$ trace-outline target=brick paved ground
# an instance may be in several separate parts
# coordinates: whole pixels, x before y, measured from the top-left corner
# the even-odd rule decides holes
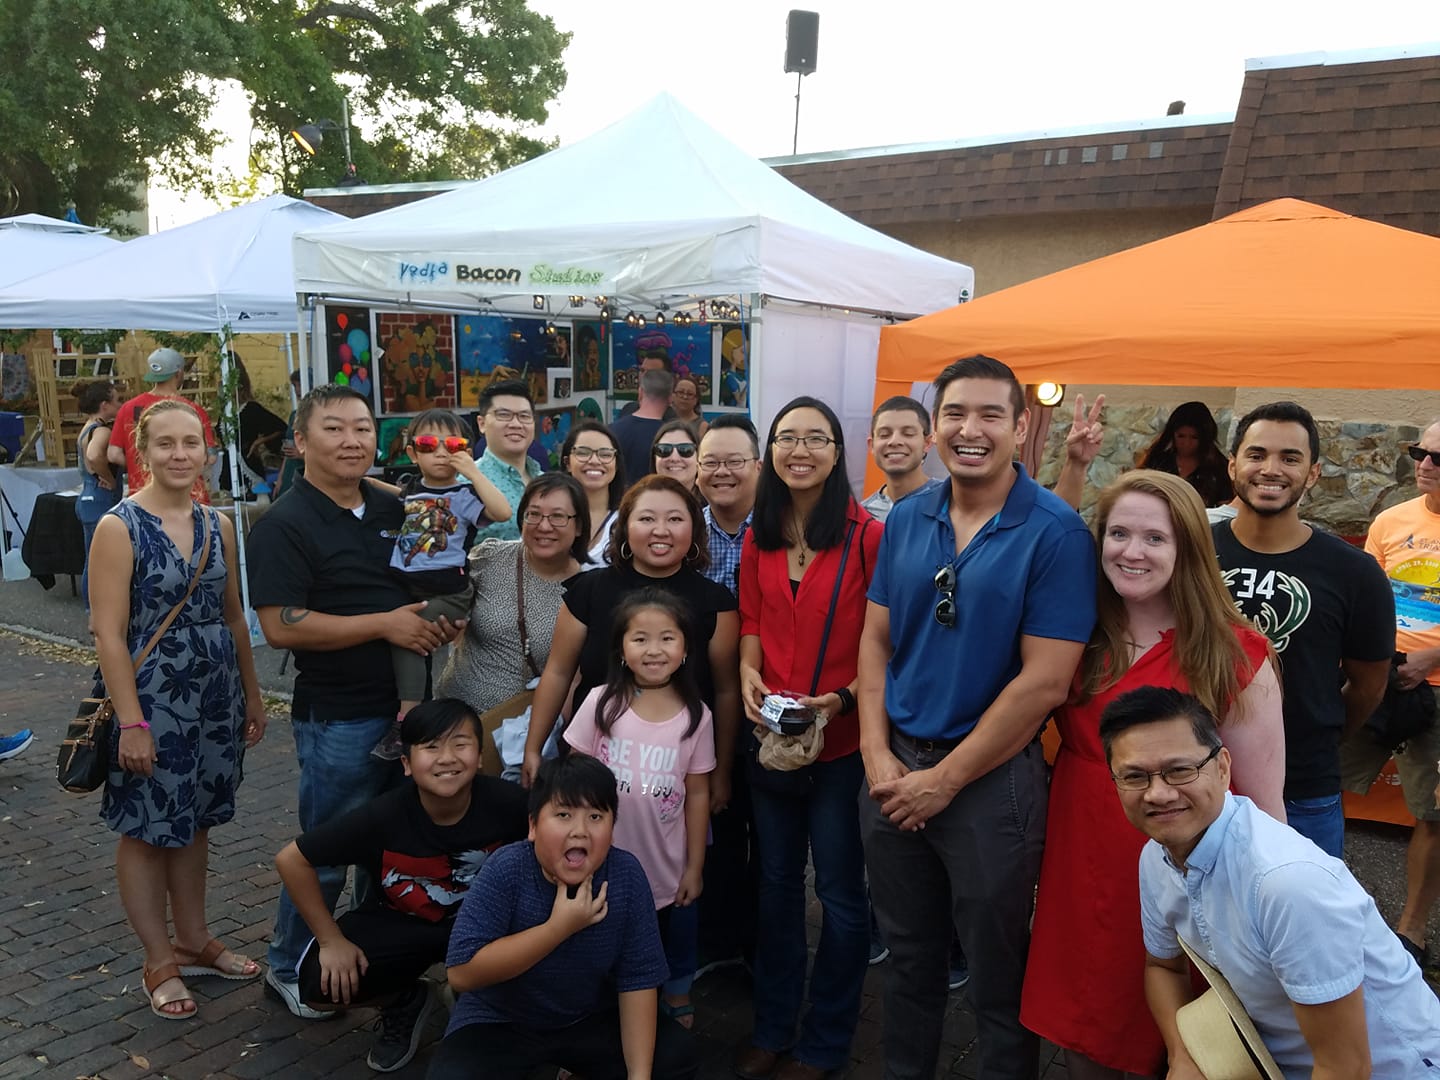
[[[67,796],[53,782],[55,753],[67,711],[86,686],[88,672],[78,652],[0,632],[0,733],[30,726],[38,738],[25,755],[0,764],[0,1012],[0,1077],[125,1078],[160,1075],[187,1080],[210,1076],[243,1078],[324,1076],[335,1079],[375,1076],[364,1064],[374,1012],[361,1009],[324,1024],[302,1023],[261,995],[260,983],[237,984],[211,978],[190,981],[202,1018],[180,1024],[152,1016],[140,988],[140,956],[115,894],[112,835],[97,820],[98,796]],[[237,820],[213,831],[209,904],[212,930],[236,947],[262,958],[278,884],[272,855],[295,835],[295,761],[287,723],[274,719],[270,736],[249,756]],[[695,989],[705,1080],[729,1077],[729,1058],[750,1031],[749,997],[742,972],[726,971],[703,979]],[[881,1075],[881,967],[871,970],[848,1078],[871,1080]],[[974,1019],[961,994],[951,994],[943,1051],[944,1068],[953,1076],[974,1077]],[[1401,864],[1400,833],[1371,838],[1391,869]],[[1063,1057],[1047,1046],[1045,1080],[1065,1080]],[[421,1077],[428,1048],[399,1077]],[[1382,909],[1393,919],[1395,904],[1382,896]],[[429,1037],[438,1037],[442,1021],[436,1017]],[[812,896],[811,931],[818,916]]]

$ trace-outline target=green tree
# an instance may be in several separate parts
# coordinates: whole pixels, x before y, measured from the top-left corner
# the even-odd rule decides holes
[[[352,114],[351,146],[358,173],[370,182],[480,176],[525,159],[547,148],[532,132],[566,81],[561,56],[570,36],[517,0],[2,0],[0,9],[0,212],[39,212],[59,216],[72,203],[83,221],[96,222],[136,206],[136,189],[148,171],[163,175],[171,186],[213,194],[251,189],[258,173],[276,176],[286,192],[331,184],[344,173],[343,138],[335,131],[312,159],[290,141],[289,130],[320,118],[340,121],[344,99]],[[214,176],[208,157],[222,136],[210,118],[219,91],[228,80],[240,84],[249,99],[253,124],[249,134],[251,178]]]

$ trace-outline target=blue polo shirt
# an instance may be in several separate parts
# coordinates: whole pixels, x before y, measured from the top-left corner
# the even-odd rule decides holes
[[[1021,668],[1021,635],[1087,642],[1095,621],[1096,556],[1093,541],[1080,516],[1059,498],[1033,481],[1017,462],[1017,476],[1002,510],[975,535],[957,559],[949,511],[951,484],[917,492],[897,503],[887,518],[868,599],[889,609],[893,654],[886,668],[885,705],[893,728],[916,739],[962,739]],[[947,563],[957,570],[957,622],[953,628],[942,627],[932,615],[941,597],[934,584],[936,572]]]

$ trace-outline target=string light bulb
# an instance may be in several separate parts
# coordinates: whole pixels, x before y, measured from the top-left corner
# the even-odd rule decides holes
[[[1046,381],[1038,384],[1035,393],[1037,403],[1043,406],[1050,407],[1058,406],[1064,400],[1065,388],[1064,384],[1052,381]]]

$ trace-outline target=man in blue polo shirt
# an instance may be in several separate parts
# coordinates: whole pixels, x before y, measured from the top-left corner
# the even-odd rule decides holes
[[[1047,801],[1045,765],[1037,734],[1049,711],[1063,702],[1095,619],[1094,544],[1077,513],[1031,479],[1013,457],[1029,426],[1022,388],[1006,364],[976,355],[951,364],[935,379],[935,441],[951,482],[901,501],[890,514],[877,559],[859,657],[859,723],[870,798],[861,798],[861,823],[874,908],[892,955],[884,999],[886,1076],[898,1080],[931,1080],[935,1073],[946,1001],[947,962],[952,926],[969,962],[983,1078],[1034,1078],[1038,1071],[1038,1039],[1019,1024],[1019,1011],[1034,894],[1043,847]]]

